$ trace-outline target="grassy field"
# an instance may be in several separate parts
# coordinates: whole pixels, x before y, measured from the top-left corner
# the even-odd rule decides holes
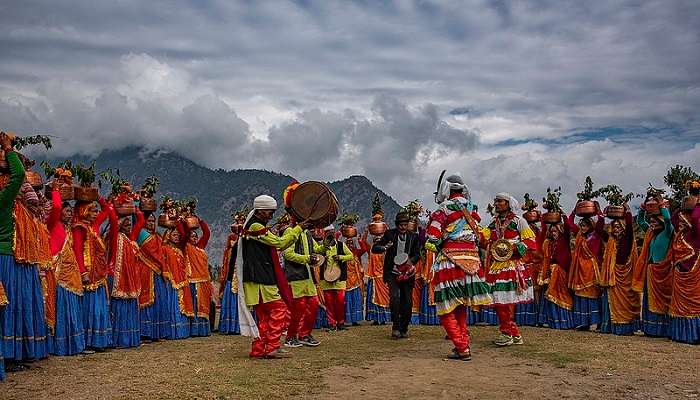
[[[5,382],[0,384],[0,399],[104,398],[134,399],[138,398],[161,399],[184,398],[218,399],[335,398],[417,398],[421,397],[454,398],[519,398],[622,399],[697,398],[700,394],[700,348],[646,337],[618,337],[593,333],[523,328],[526,345],[497,348],[490,343],[498,331],[493,327],[472,327],[472,348],[474,359],[470,362],[449,361],[445,359],[451,347],[440,327],[420,327],[411,329],[411,339],[396,341],[389,339],[389,327],[361,326],[345,332],[329,334],[319,332],[316,336],[322,343],[321,347],[293,349],[294,357],[286,360],[252,360],[247,357],[250,339],[238,336],[215,336],[144,345],[137,349],[112,351],[87,356],[55,357],[33,363],[28,371],[10,374]]]

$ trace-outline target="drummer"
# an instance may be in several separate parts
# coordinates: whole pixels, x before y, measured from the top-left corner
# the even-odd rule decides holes
[[[392,321],[392,339],[408,338],[408,326],[411,320],[412,312],[412,294],[415,282],[415,265],[420,259],[420,239],[416,233],[408,231],[409,215],[402,211],[397,214],[395,220],[396,228],[387,231],[379,241],[374,243],[371,253],[385,253],[383,279],[390,287],[390,302]]]
[[[291,287],[293,300],[292,299],[290,323],[287,330],[285,346],[292,348],[304,346],[317,347],[320,343],[310,334],[316,321],[319,304],[318,296],[311,268],[319,263],[324,258],[316,253],[322,252],[322,248],[314,239],[310,230],[306,229],[301,234],[294,244],[283,251],[283,255],[285,262],[285,275]]]
[[[319,286],[322,289],[327,313],[328,332],[332,332],[345,330],[345,295],[347,275],[347,262],[353,261],[354,257],[352,252],[345,243],[336,240],[335,227],[331,225],[324,229],[324,236],[323,243],[319,250],[325,254],[326,260],[321,266],[321,270]]]

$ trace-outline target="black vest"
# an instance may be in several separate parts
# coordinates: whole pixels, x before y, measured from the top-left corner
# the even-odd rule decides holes
[[[347,266],[346,262],[338,262],[341,270],[341,274],[338,281],[347,281]],[[337,251],[336,252],[339,256],[345,255],[343,243],[337,240],[336,247]],[[321,279],[323,279],[323,275],[325,271],[326,264],[328,260],[322,264],[320,269],[320,273]]]
[[[243,282],[249,282],[267,285],[277,285],[277,280],[274,272],[273,253],[273,249],[269,246],[258,241],[241,236],[238,243],[243,245],[242,251],[243,257]],[[245,227],[247,231],[253,223],[265,224],[254,215]]]
[[[309,278],[309,272],[307,266],[308,265],[296,263],[285,259],[285,275],[288,281],[297,281],[304,280]],[[294,246],[294,252],[298,254],[304,254],[303,244],[303,240],[306,239],[309,247],[309,253],[313,253],[313,240],[310,232],[307,231],[299,237]]]

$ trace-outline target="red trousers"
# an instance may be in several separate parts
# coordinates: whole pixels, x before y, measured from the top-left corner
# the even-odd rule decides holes
[[[290,323],[287,332],[287,338],[292,338],[296,337],[301,338],[308,336],[311,332],[316,321],[317,314],[319,303],[318,297],[316,295],[312,296],[293,298]]]
[[[463,353],[467,351],[470,343],[469,332],[467,324],[467,308],[463,306],[458,306],[455,310],[448,314],[439,316],[441,324],[454,345],[458,352]]]
[[[285,303],[281,299],[266,303],[260,303],[254,306],[255,314],[257,318],[257,323],[260,337],[253,340],[251,351],[249,357],[262,357],[276,350],[280,347],[280,339],[284,328],[287,310]]]
[[[515,308],[515,304],[510,304],[506,305],[502,304],[496,304],[495,307],[499,322],[499,329],[501,333],[512,336],[520,336],[519,330],[513,319]]]
[[[327,316],[328,325],[332,328],[338,325],[343,325],[345,322],[345,289],[339,290],[324,290],[323,292]]]

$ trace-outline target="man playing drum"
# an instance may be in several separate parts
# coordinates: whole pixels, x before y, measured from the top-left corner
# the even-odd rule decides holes
[[[404,212],[399,212],[395,219],[396,228],[388,230],[380,240],[373,245],[372,253],[385,253],[383,275],[383,279],[388,285],[390,289],[390,303],[392,319],[392,339],[408,338],[408,326],[411,320],[412,308],[412,294],[415,282],[415,265],[420,259],[420,239],[416,233],[408,231],[409,215]]]
[[[325,254],[326,259],[325,263],[321,265],[321,280],[318,285],[322,289],[327,313],[328,329],[329,332],[344,330],[345,318],[345,295],[347,276],[347,263],[353,260],[354,256],[352,252],[345,243],[336,240],[334,226],[330,225],[324,229],[324,240],[320,251]]]

